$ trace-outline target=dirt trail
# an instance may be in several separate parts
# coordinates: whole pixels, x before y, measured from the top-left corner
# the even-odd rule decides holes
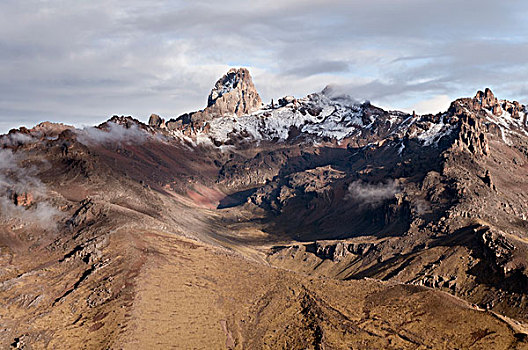
[[[202,349],[221,348],[225,345],[226,337],[218,320],[224,316],[218,309],[210,306],[215,304],[217,298],[214,285],[205,278],[208,274],[206,265],[199,260],[199,255],[194,249],[205,249],[188,245],[186,250],[158,245],[156,248],[166,250],[162,256],[157,253],[151,254],[136,282],[136,296],[127,323],[127,332],[122,336],[123,349],[150,349],[191,348]]]

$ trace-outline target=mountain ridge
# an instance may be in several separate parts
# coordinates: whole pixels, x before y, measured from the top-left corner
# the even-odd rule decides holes
[[[131,117],[115,116],[96,127],[80,128],[44,122],[30,129],[20,128],[0,137],[1,254],[0,298],[7,308],[0,316],[8,322],[0,334],[1,345],[68,348],[81,336],[88,348],[168,347],[177,338],[181,347],[250,348],[318,348],[367,347],[526,348],[528,313],[528,274],[527,199],[528,130],[526,105],[497,99],[489,89],[452,102],[447,111],[433,115],[416,115],[383,109],[344,97],[315,93],[302,98],[285,97],[272,104],[260,106],[258,93],[246,95],[239,87],[254,89],[248,72],[230,71],[214,87],[205,109],[167,121],[154,114],[147,125]],[[200,337],[185,325],[191,320],[207,335]],[[157,334],[155,341],[145,334]]]

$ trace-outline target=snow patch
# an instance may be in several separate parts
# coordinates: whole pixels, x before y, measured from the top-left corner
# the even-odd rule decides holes
[[[422,141],[424,146],[428,146],[433,145],[438,146],[438,143],[442,137],[448,135],[452,132],[454,127],[450,125],[446,125],[443,121],[443,119],[438,123],[433,123],[430,128],[418,135],[416,138]]]
[[[405,148],[405,145],[403,140],[402,139],[401,145],[398,150],[398,155],[401,156],[402,156],[402,153]]]
[[[322,138],[326,137],[341,140],[358,132],[359,128],[365,127],[361,118],[362,114],[362,108],[360,104],[349,106],[333,100],[321,94],[313,94],[298,100],[296,104],[290,104],[273,110],[268,106],[251,114],[237,117],[224,116],[211,121],[210,136],[219,141],[226,141],[234,134],[244,137],[251,137],[256,140],[285,140],[289,137],[291,129],[296,128],[303,133],[312,135]]]

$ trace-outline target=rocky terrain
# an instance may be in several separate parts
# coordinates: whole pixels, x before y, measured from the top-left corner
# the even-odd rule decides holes
[[[528,349],[528,119],[528,109],[523,104],[497,99],[489,89],[452,102],[448,111],[434,115],[418,115],[382,109],[337,93],[330,87],[302,98],[287,97],[263,105],[246,69],[232,69],[215,84],[203,110],[175,117],[151,116],[147,125],[131,117],[115,116],[99,126],[81,129],[45,122],[30,129],[22,127],[0,137],[0,267],[0,347],[26,349],[164,349],[168,348],[291,349]]]

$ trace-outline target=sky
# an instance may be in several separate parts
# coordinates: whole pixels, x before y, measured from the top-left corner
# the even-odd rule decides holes
[[[205,107],[208,95],[216,80],[231,67],[247,67],[264,102],[287,95],[301,97],[333,84],[357,100],[367,100],[384,108],[431,113],[446,110],[451,100],[474,95],[477,90],[491,87],[497,97],[528,104],[528,2],[524,0],[363,0],[323,0],[184,1],[132,0],[83,1],[75,0],[1,0],[0,5],[0,133],[22,125],[30,127],[42,121],[61,122],[78,126],[95,125],[114,115],[131,115],[145,122],[152,112],[169,118]]]

